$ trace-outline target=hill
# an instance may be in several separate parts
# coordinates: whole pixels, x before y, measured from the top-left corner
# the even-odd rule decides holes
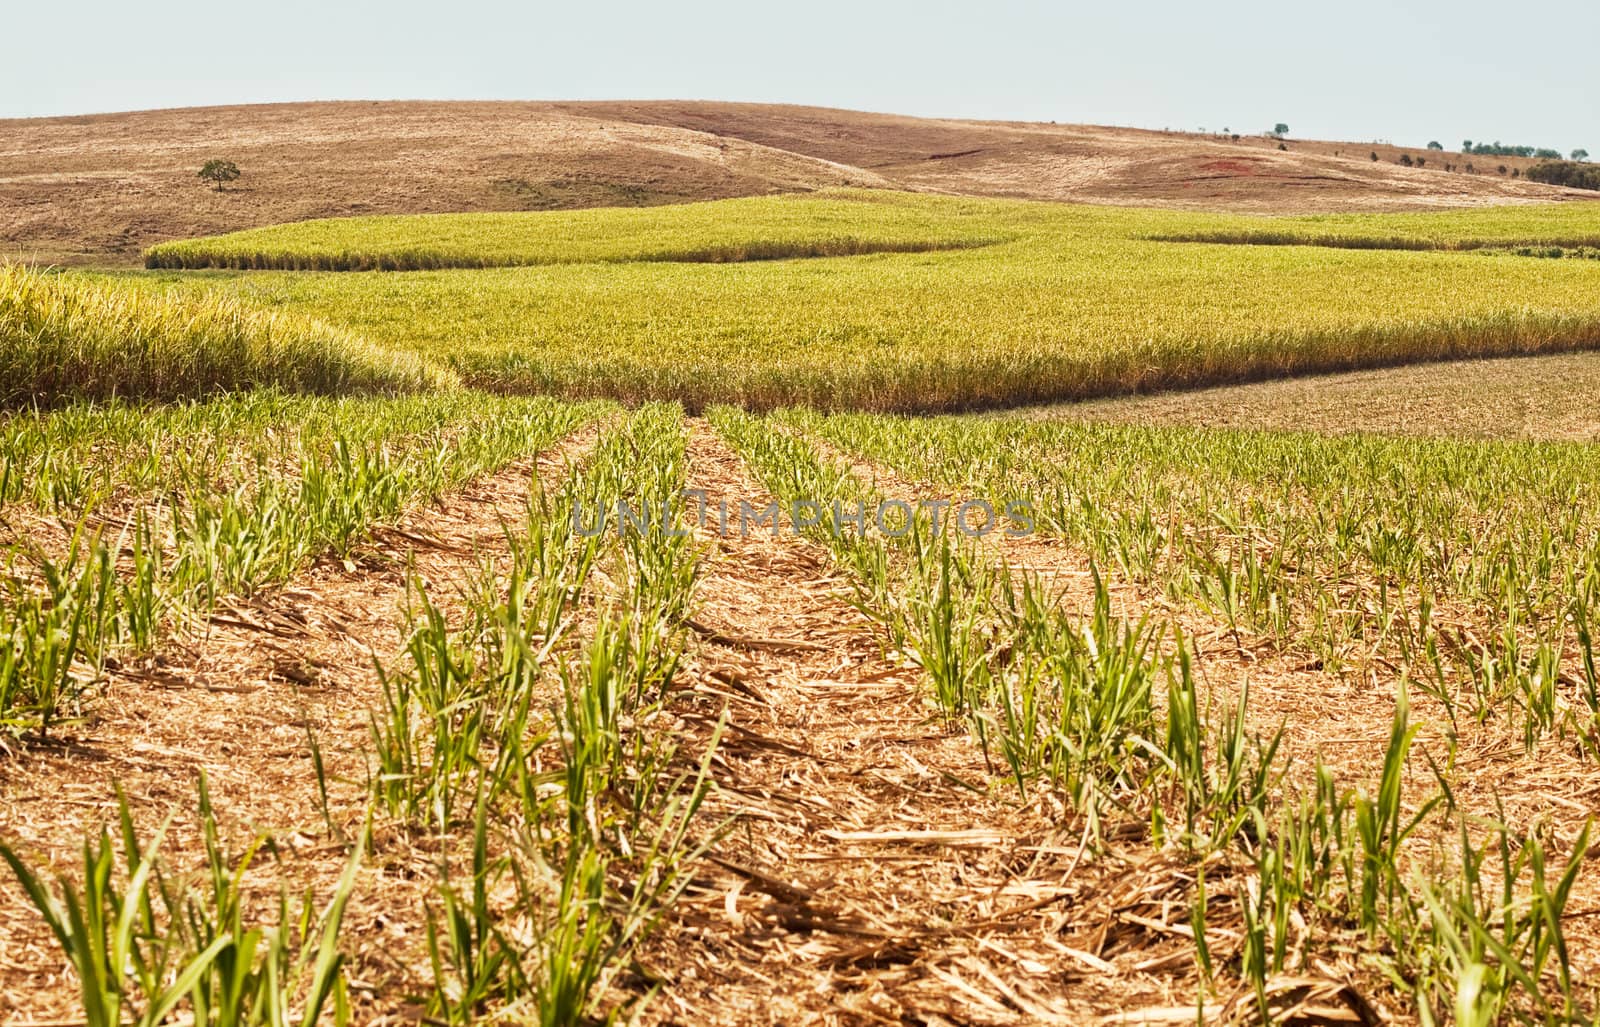
[[[67,263],[134,263],[142,247],[165,240],[318,217],[372,214],[632,206],[858,185],[982,195],[1262,212],[1411,209],[1560,198],[1578,193],[1497,176],[1400,167],[1395,147],[1378,147],[1380,162],[1369,160],[1370,144],[1278,142],[1088,126],[928,119],[807,107],[699,102],[328,102],[181,109],[38,119],[0,120],[0,254]],[[233,160],[245,170],[244,178],[219,194],[195,178],[196,169],[211,156]]]

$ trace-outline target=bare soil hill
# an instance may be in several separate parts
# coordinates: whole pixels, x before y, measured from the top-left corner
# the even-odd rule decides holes
[[[337,102],[196,108],[39,119],[0,120],[0,255],[70,263],[132,263],[144,246],[162,240],[316,217],[362,214],[636,205],[857,185],[1047,199],[1245,211],[1404,209],[1556,199],[1583,195],[1509,178],[1486,165],[1522,168],[1528,161],[1480,158],[1474,174],[1442,169],[1471,159],[1430,153],[1427,168],[1400,167],[1398,148],[1353,144],[1243,139],[1086,126],[928,119],[795,106],[665,101],[657,102]],[[235,161],[245,175],[220,194],[195,177],[202,162],[214,157]]]
[[[1373,143],[1286,140],[1068,124],[931,119],[780,105],[658,101],[557,104],[564,111],[696,130],[860,167],[907,188],[1023,198],[1271,213],[1413,209],[1584,197],[1579,193],[1511,178],[1538,161],[1509,158],[1465,157],[1460,154]],[[1411,157],[1413,166],[1399,164],[1402,154]]]
[[[888,186],[876,176],[806,156],[690,130],[564,113],[542,103],[332,103],[185,109],[0,122],[0,253],[67,262],[134,262],[143,247],[162,240],[312,218],[363,214],[514,210],[663,203],[849,185]],[[212,157],[235,161],[243,171],[242,178],[219,193],[196,177],[201,163]]]

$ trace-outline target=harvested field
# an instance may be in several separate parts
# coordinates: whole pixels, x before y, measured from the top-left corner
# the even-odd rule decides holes
[[[1249,385],[1111,399],[1038,408],[1037,416],[1089,423],[1188,425],[1192,427],[1297,430],[1334,434],[1361,432],[1430,436],[1584,442],[1600,442],[1600,413],[1589,400],[1600,391],[1600,354],[1580,353],[1556,356],[1455,362],[1332,375],[1300,377]]]

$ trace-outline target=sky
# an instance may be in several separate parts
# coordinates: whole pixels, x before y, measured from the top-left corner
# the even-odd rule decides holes
[[[696,99],[799,103],[908,114],[1257,132],[1284,121],[1298,137],[1419,145],[1438,139],[1453,149],[1465,138],[1600,152],[1600,67],[1592,50],[1600,34],[1600,4],[1592,0],[1547,0],[1524,9],[1486,0],[1363,0],[1310,4],[1250,0],[1045,3],[998,0],[965,3],[814,0],[796,5],[709,0],[536,3],[489,0],[147,4],[86,0],[71,4],[0,0],[0,117],[30,117],[182,106],[326,99]]]

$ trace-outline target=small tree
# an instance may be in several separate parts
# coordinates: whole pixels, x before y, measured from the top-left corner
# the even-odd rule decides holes
[[[1280,122],[1275,125],[1272,134],[1276,137],[1281,138],[1287,135],[1290,130],[1288,124]]]
[[[234,162],[217,159],[211,159],[205,163],[198,173],[198,177],[204,180],[214,182],[218,191],[222,191],[225,183],[235,181],[241,176],[241,172]]]
[[[1589,154],[1587,150],[1581,148],[1575,149],[1571,152],[1571,160],[1581,162],[1588,160]]]
[[[1473,142],[1469,139],[1463,141],[1462,146],[1462,153],[1470,153],[1473,148]]]
[[[1442,143],[1435,141],[1431,141],[1427,143],[1427,149],[1434,151],[1442,151],[1443,149]]]

